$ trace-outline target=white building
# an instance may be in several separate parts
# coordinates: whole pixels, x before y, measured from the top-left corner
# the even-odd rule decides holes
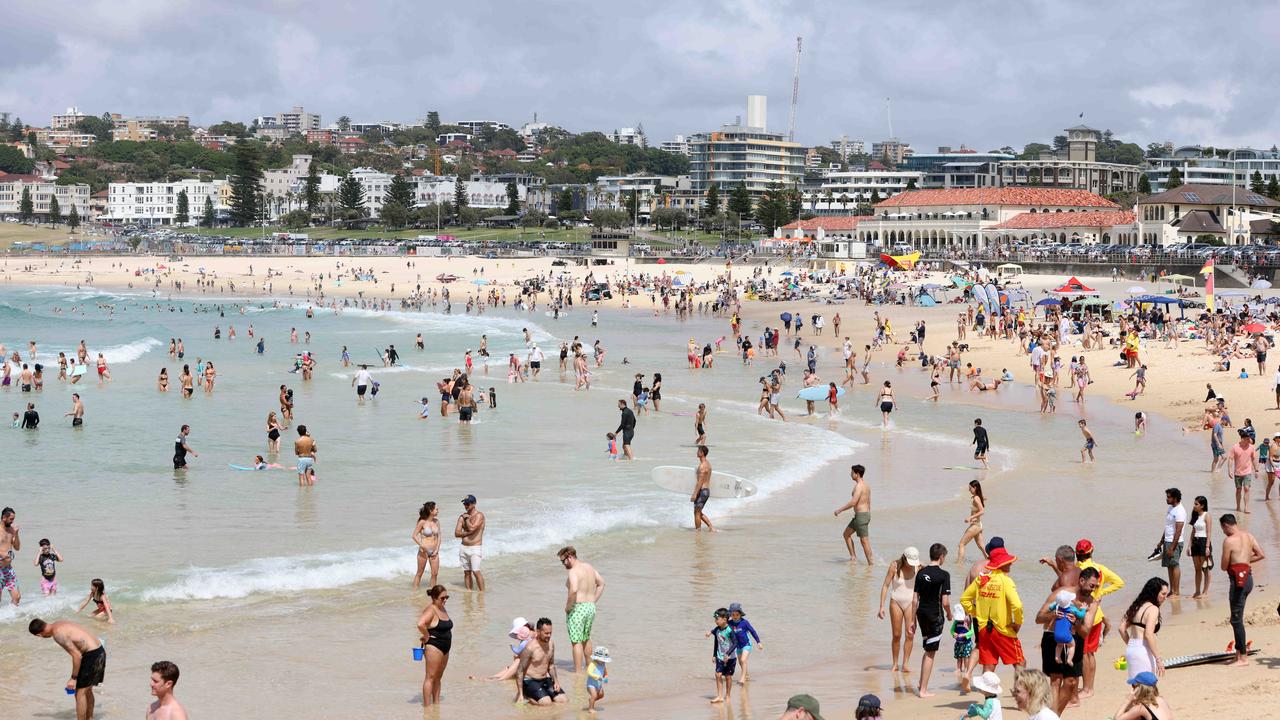
[[[508,206],[507,183],[490,180],[473,179],[464,181],[469,207],[480,209],[498,208],[503,209]],[[437,203],[453,203],[457,177],[422,176],[416,179],[416,206],[420,207]],[[522,202],[526,199],[528,186],[517,183],[517,197]]]
[[[676,135],[672,140],[661,142],[660,149],[666,152],[688,156],[690,155],[690,145],[685,135]]]
[[[611,133],[607,133],[606,137],[613,142],[618,144],[631,145],[642,147],[647,147],[647,138],[641,125],[634,128],[627,127],[616,129]]]
[[[294,106],[291,111],[279,112],[274,115],[261,116],[255,119],[260,128],[267,128],[271,127],[282,128],[289,134],[296,133],[305,133],[309,130],[318,130],[322,127],[320,114],[306,112],[302,106]]]
[[[51,115],[50,130],[60,130],[73,129],[83,119],[88,116],[81,112],[75,107],[69,107],[65,113]]]
[[[874,159],[884,161],[890,164],[898,165],[915,152],[908,143],[903,142],[897,138],[891,138],[873,143],[870,155]]]
[[[454,122],[449,124],[466,128],[471,134],[478,134],[487,128],[491,128],[495,131],[511,129],[509,125],[497,121],[483,120],[467,120]]]
[[[913,180],[918,188],[924,173],[911,171],[867,170],[863,171],[840,171],[828,173],[822,182],[818,193],[806,195],[803,205],[816,215],[847,215],[861,203],[871,202],[874,193],[878,200],[885,200],[904,191]]]
[[[1165,191],[1170,172],[1176,168],[1185,184],[1249,186],[1255,172],[1260,174],[1264,182],[1268,182],[1273,178],[1280,178],[1280,153],[1244,148],[1232,149],[1226,152],[1226,157],[1205,155],[1203,148],[1196,146],[1187,146],[1174,149],[1169,157],[1147,158],[1145,173],[1154,193]]]
[[[216,214],[229,212],[230,186],[226,180],[202,180],[188,179],[174,182],[134,183],[110,183],[108,188],[107,211],[100,219],[124,223],[146,225],[177,225],[178,195],[185,190],[188,198],[188,226],[198,225],[202,217],[207,198],[211,199]]]
[[[360,182],[365,192],[365,200],[364,207],[368,210],[371,217],[379,217],[384,202],[386,194],[394,175],[365,167],[358,167],[351,170],[350,174]]]
[[[637,193],[639,198],[638,213],[642,218],[649,216],[658,207],[670,207],[672,197],[678,190],[690,191],[693,185],[689,176],[663,176],[638,173],[624,176],[601,176],[596,179],[592,194],[588,201],[588,209],[602,208],[621,209],[629,206],[628,201],[632,193]]]
[[[311,155],[298,154],[292,156],[291,165],[282,168],[267,170],[263,172],[263,189],[270,197],[288,199],[297,181],[306,177],[309,171],[312,159]]]
[[[852,155],[860,155],[864,154],[865,145],[864,141],[850,139],[845,136],[839,139],[833,140],[828,144],[831,148],[841,154],[842,158],[847,160]]]
[[[60,214],[64,219],[74,206],[81,219],[90,219],[90,188],[87,184],[59,185],[52,180],[33,175],[0,174],[0,216],[16,216],[19,212],[23,191],[30,190],[34,214],[38,217],[47,217],[51,199],[57,197]]]

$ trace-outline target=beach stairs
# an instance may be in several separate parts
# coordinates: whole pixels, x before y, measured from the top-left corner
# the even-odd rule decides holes
[[[1215,284],[1224,287],[1231,287],[1246,288],[1250,287],[1251,279],[1247,273],[1236,265],[1223,263],[1225,264],[1215,264],[1214,270],[1219,274],[1215,278]]]

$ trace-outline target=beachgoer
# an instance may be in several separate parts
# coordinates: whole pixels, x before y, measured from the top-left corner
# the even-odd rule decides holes
[[[578,559],[574,546],[567,546],[560,549],[557,554],[568,575],[566,582],[568,593],[565,609],[567,619],[566,623],[573,653],[573,671],[577,672],[580,668],[585,669],[587,661],[592,653],[591,632],[596,613],[596,606],[605,589],[605,582],[597,570],[591,565]]]
[[[81,612],[90,602],[94,603],[95,607],[90,617],[105,619],[109,624],[115,624],[112,607],[106,594],[104,581],[96,578],[91,581],[91,585],[89,593],[76,612]]]
[[[300,424],[296,429],[299,437],[295,442],[295,454],[297,458],[297,470],[299,481],[299,486],[309,486],[315,484],[315,467],[317,448],[315,440],[309,435],[306,424]]]
[[[987,431],[982,425],[982,419],[977,417],[974,421],[973,431],[974,437],[972,443],[975,447],[974,455],[974,459],[981,461],[984,468],[988,468],[987,458],[987,454],[989,450],[989,439]]]
[[[940,645],[946,622],[952,616],[950,598],[950,574],[941,567],[947,553],[946,545],[934,542],[929,549],[930,562],[916,573],[914,584],[913,614],[911,619],[912,633],[918,625],[922,637],[923,651],[918,692],[918,697],[927,698],[933,695],[927,688],[933,668],[935,655]]]
[[[1246,429],[1242,428],[1238,432],[1239,440],[1228,453],[1228,461],[1234,481],[1235,489],[1235,508],[1238,513],[1249,514],[1248,505],[1251,486],[1252,482],[1259,472],[1257,452],[1254,448],[1250,435]]]
[[[104,681],[107,655],[104,646],[94,633],[71,621],[57,621],[49,623],[35,617],[29,624],[29,631],[31,635],[43,638],[51,638],[69,654],[72,663],[71,676],[65,686],[68,691],[75,694],[76,720],[91,720],[94,713],[95,700],[93,688]]]
[[[727,608],[718,608],[713,615],[715,626],[706,632],[706,636],[713,638],[713,654],[716,695],[710,702],[713,704],[729,702],[732,688],[732,679],[736,669],[737,657],[737,635],[729,625],[729,612]]]
[[[961,597],[961,603],[967,615],[973,619],[977,632],[978,661],[985,671],[992,671],[998,663],[1020,667],[1025,665],[1025,659],[1018,633],[1023,623],[1023,607],[1014,582],[1008,571],[1017,558],[1001,546],[991,550],[986,564],[987,574],[977,576],[967,587]]]
[[[892,672],[907,668],[909,664],[915,630],[915,624],[913,616],[914,602],[914,584],[917,572],[921,565],[919,551],[914,547],[907,547],[899,557],[890,563],[881,590],[877,617],[883,621],[885,614],[885,601],[887,596],[890,600],[891,640]],[[901,652],[902,662],[898,663]]]
[[[185,424],[181,426],[180,431],[175,439],[174,446],[173,465],[175,470],[184,469],[187,467],[186,458],[186,454],[189,453],[194,457],[199,457],[199,453],[195,451],[187,444],[187,439],[190,433],[190,426]]]
[[[1185,536],[1184,532],[1187,516],[1185,509],[1181,504],[1182,494],[1178,488],[1169,488],[1164,492],[1168,508],[1161,542],[1159,546],[1162,566],[1167,569],[1171,596],[1178,597],[1180,588],[1180,558],[1184,545]]]
[[[1193,502],[1193,508],[1189,522],[1192,530],[1191,540],[1188,546],[1188,554],[1192,559],[1194,574],[1194,584],[1195,592],[1191,598],[1198,599],[1207,595],[1213,570],[1212,541],[1212,525],[1213,519],[1208,512],[1208,502],[1206,496],[1197,496]]]
[[[964,522],[968,524],[958,544],[957,564],[964,563],[965,547],[972,540],[986,558],[988,552],[984,547],[982,539],[982,518],[985,513],[985,499],[981,483],[977,479],[969,481],[968,490],[971,496],[971,510]]]
[[[869,536],[869,526],[871,519],[871,490],[865,478],[865,467],[860,464],[851,465],[850,476],[853,483],[850,500],[834,511],[833,515],[837,517],[846,510],[853,509],[854,515],[842,534],[851,562],[856,562],[856,553],[852,538],[856,534],[862,547],[867,564],[872,565],[872,551]]]
[[[161,661],[151,664],[150,687],[151,693],[157,700],[148,706],[146,720],[187,720],[188,715],[185,709],[173,695],[173,691],[180,674],[178,666],[170,661]],[[234,328],[231,335],[234,339]]]
[[[1086,462],[1092,463],[1095,459],[1093,451],[1096,446],[1096,442],[1091,431],[1087,427],[1087,423],[1085,419],[1080,419],[1077,424],[1083,436],[1084,443],[1080,450],[1081,460],[1082,464]]]
[[[750,654],[756,649],[763,650],[763,643],[757,631],[747,619],[740,603],[734,602],[729,605],[729,625],[736,635],[737,653],[738,662],[742,668],[742,677],[737,681],[740,686],[750,681],[748,663]]]
[[[469,494],[462,501],[464,511],[457,520],[454,536],[461,539],[461,545],[459,553],[460,566],[464,573],[464,584],[467,590],[472,590],[474,581],[474,589],[483,592],[485,588],[484,578],[480,568],[483,557],[483,538],[486,522],[485,515],[476,508],[477,502],[475,495]]]
[[[418,519],[411,537],[414,543],[418,546],[417,563],[413,584],[414,589],[419,588],[424,572],[429,564],[431,571],[428,587],[435,587],[439,569],[439,554],[442,537],[438,519],[439,512],[435,502],[427,501],[420,509]]]
[[[440,703],[442,676],[448,664],[454,624],[444,606],[450,595],[443,585],[433,585],[427,593],[431,601],[424,609],[418,618],[417,625],[425,662],[424,677],[422,689],[424,706]]]
[[[606,647],[601,646],[596,648],[592,654],[586,672],[587,676],[586,685],[588,693],[588,712],[594,715],[596,704],[605,697],[604,684],[608,682],[608,673],[607,664],[612,661],[609,651]]]
[[[625,399],[620,399],[617,404],[621,414],[619,426],[614,433],[621,433],[623,453],[627,460],[634,460],[634,456],[631,448],[631,442],[634,436],[636,421],[635,415],[628,406]]]
[[[1236,517],[1228,512],[1219,516],[1219,524],[1225,536],[1222,547],[1221,569],[1227,573],[1229,580],[1230,623],[1233,631],[1235,658],[1229,665],[1240,666],[1249,665],[1244,615],[1247,598],[1253,589],[1252,564],[1264,560],[1265,556],[1256,538],[1250,533],[1238,527]]]
[[[1048,677],[1042,671],[1031,669],[1020,669],[1015,671],[1011,693],[1017,707],[1028,714],[1028,720],[1060,720],[1060,716],[1051,709],[1050,685]]]
[[[363,404],[365,395],[372,380],[367,364],[361,364],[351,383],[356,389],[358,403]]]
[[[1159,678],[1151,672],[1143,672],[1129,679],[1129,683],[1132,687],[1132,694],[1125,699],[1113,716],[1113,720],[1172,720],[1174,713],[1167,700],[1159,695],[1157,684]]]
[[[21,541],[19,527],[16,523],[16,514],[13,508],[5,507],[0,512],[0,591],[8,590],[12,605],[16,606],[20,604],[21,594],[16,573],[13,566],[13,560],[16,552],[21,550]]]
[[[529,642],[521,653],[519,666],[516,675],[516,695],[515,702],[542,705],[564,702],[568,699],[558,682],[555,663],[555,649],[552,637],[553,629],[551,620],[544,617],[537,621],[533,640]]]
[[[712,468],[708,460],[709,449],[704,445],[699,445],[695,450],[698,461],[698,466],[695,471],[695,485],[691,497],[693,505],[693,519],[695,531],[700,531],[701,525],[705,523],[709,532],[717,532],[704,512],[704,507],[710,496],[710,490],[709,486]]]
[[[1160,607],[1169,595],[1169,584],[1162,579],[1153,577],[1146,582],[1123,616],[1118,628],[1120,636],[1126,643],[1125,656],[1129,680],[1142,672],[1153,672],[1163,676],[1164,671],[1163,662],[1158,652],[1156,638],[1161,626]]]
[[[882,414],[882,424],[887,427],[890,413],[895,409],[896,403],[890,381],[885,380],[876,402]]]

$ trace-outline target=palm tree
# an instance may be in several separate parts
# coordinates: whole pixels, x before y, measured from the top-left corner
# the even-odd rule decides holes
[[[849,198],[847,194],[843,193],[839,196],[839,200],[843,211],[844,210],[847,211],[847,205]]]

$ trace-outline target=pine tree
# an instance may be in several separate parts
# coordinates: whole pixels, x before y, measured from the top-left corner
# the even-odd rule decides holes
[[[34,206],[29,188],[24,187],[19,204],[19,219],[23,222],[30,222],[34,215]]]
[[[430,111],[427,113],[426,124],[426,128],[432,132],[438,134],[441,128],[441,123],[438,111]]]
[[[469,202],[466,184],[460,174],[456,178],[454,192],[454,203],[455,213],[461,214],[461,211],[468,206]]]
[[[506,214],[511,215],[515,215],[519,213],[519,200],[518,189],[514,181],[510,181],[506,187],[506,191],[508,202],[506,210]]]
[[[869,204],[873,207],[881,201],[881,197],[880,196],[877,188],[873,188],[871,194],[869,198]]]
[[[727,209],[731,212],[737,213],[741,221],[747,221],[751,219],[752,215],[752,202],[751,197],[744,183],[740,181],[736,187],[732,191],[727,204]]]
[[[231,178],[231,216],[233,223],[239,226],[250,226],[258,219],[261,209],[261,200],[259,196],[263,174],[261,167],[261,163],[255,143],[247,142],[238,142],[234,147],[234,173]]]
[[[60,205],[56,196],[51,196],[47,216],[50,224],[56,226],[61,223],[62,219]]]
[[[1272,199],[1280,198],[1280,182],[1274,174],[1267,182],[1265,195]]]
[[[179,225],[188,225],[190,218],[189,196],[186,189],[182,189],[177,196],[177,204],[175,216],[175,223]]]
[[[1152,191],[1150,181],[1146,174],[1142,173],[1139,177],[1137,187],[1137,192],[1141,195],[1150,195]]]
[[[1165,185],[1165,190],[1171,190],[1181,186],[1183,184],[1182,175],[1178,168],[1175,167],[1170,169]]]
[[[76,205],[73,203],[70,211],[67,217],[67,224],[72,231],[76,230],[80,224],[80,217]]]
[[[366,196],[362,183],[353,175],[349,173],[341,179],[338,188],[338,197],[340,206],[345,210],[350,211],[363,212]]]
[[[704,207],[706,216],[713,217],[719,213],[720,207],[720,202],[718,185],[713,183],[708,189],[705,198]]]
[[[403,173],[397,173],[392,179],[389,185],[384,199],[384,203],[391,202],[396,202],[402,207],[407,210],[415,205],[415,188],[403,175]]]
[[[304,197],[306,206],[308,213],[315,213],[320,201],[320,180],[316,163],[313,160],[309,165],[308,174],[306,178],[304,190]]]
[[[802,197],[798,188],[793,188],[788,194],[787,215],[782,224],[786,224],[798,218],[802,210]]]
[[[907,184],[905,188],[907,190],[917,190],[917,183],[915,178],[909,178]]]
[[[561,192],[557,203],[556,212],[558,216],[562,216],[564,213],[572,211],[573,205],[573,195],[569,188],[565,187]]]
[[[215,214],[212,196],[206,196],[201,222],[202,227],[213,228],[215,221]]]
[[[1265,182],[1259,170],[1255,170],[1251,176],[1249,189],[1254,193],[1259,194],[1265,193]]]

